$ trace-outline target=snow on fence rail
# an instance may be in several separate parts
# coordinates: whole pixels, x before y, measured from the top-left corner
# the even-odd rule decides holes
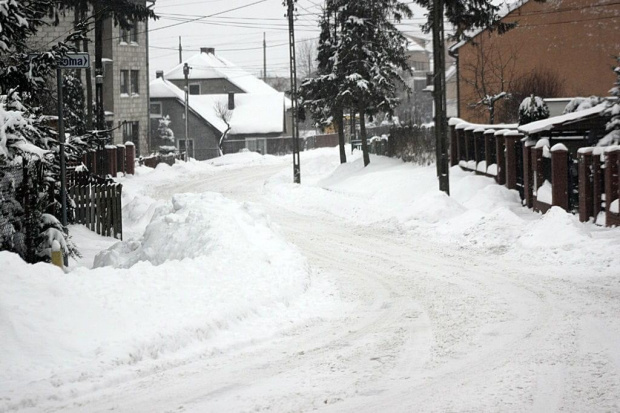
[[[546,131],[529,134],[522,128],[517,129],[517,125],[476,125],[455,118],[450,120],[451,165],[482,175],[494,178],[498,184],[519,191],[525,206],[544,213],[554,205],[569,211],[579,214],[582,223],[593,219],[608,226],[620,226],[620,146],[602,147],[591,147],[591,134],[586,132],[604,125],[605,119],[593,123],[593,117],[586,114],[588,123],[583,125],[589,130],[580,129],[571,131],[563,130],[556,134]]]

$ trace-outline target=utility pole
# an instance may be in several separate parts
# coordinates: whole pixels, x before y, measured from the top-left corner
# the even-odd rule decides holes
[[[433,19],[433,28],[434,82],[434,87],[433,92],[435,108],[435,134],[437,149],[437,172],[439,180],[439,189],[449,195],[449,164],[448,155],[446,101],[445,57],[444,28],[443,22],[444,14],[444,0],[433,0],[432,21]]]
[[[294,31],[294,13],[295,11],[294,4],[297,0],[286,0],[287,6],[287,12],[289,27],[289,41],[290,63],[291,93],[292,127],[293,155],[293,164],[294,182],[300,184],[300,164],[299,141],[298,119],[297,106],[297,91],[296,68],[295,38]]]
[[[189,131],[188,116],[189,94],[189,78],[188,78],[190,70],[191,69],[186,62],[183,67],[183,71],[185,79],[185,89],[184,87],[185,93],[185,147],[186,155],[185,157],[187,162],[189,159]]]
[[[96,129],[100,131],[105,129],[104,119],[103,96],[103,21],[104,23],[103,9],[101,5],[101,1],[96,1],[94,6],[95,24],[95,82],[96,124]]]
[[[267,77],[267,68],[266,49],[266,35],[264,31],[263,36],[263,81],[267,82],[266,81]]]
[[[182,45],[181,36],[179,36],[179,64],[183,63],[182,62]]]

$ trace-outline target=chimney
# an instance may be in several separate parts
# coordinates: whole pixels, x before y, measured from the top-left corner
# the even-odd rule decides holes
[[[156,78],[162,78],[163,80],[164,76],[164,72],[160,70],[156,71]]]
[[[234,110],[235,108],[235,101],[234,94],[233,92],[229,92],[228,95],[228,109],[230,110]]]
[[[215,48],[211,47],[201,47],[200,50],[201,53],[212,54],[214,55],[215,53]]]

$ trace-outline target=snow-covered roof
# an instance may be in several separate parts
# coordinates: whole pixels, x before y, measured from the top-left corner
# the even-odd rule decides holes
[[[188,76],[190,80],[207,79],[226,79],[242,90],[247,93],[279,93],[269,85],[248,72],[222,57],[211,53],[202,52],[191,57],[184,62],[179,64],[165,74],[165,79],[180,80],[184,79],[183,68],[184,63],[187,63],[191,68]]]
[[[607,108],[607,103],[602,103],[592,108],[559,116],[549,118],[529,123],[525,125],[519,126],[518,130],[524,133],[532,134],[551,130],[557,125],[560,125],[568,122],[575,121],[594,115],[601,115]]]
[[[231,126],[230,134],[245,134],[282,133],[284,122],[284,110],[287,100],[282,92],[271,92],[269,93],[238,93],[234,95],[235,109],[231,111],[232,116],[229,122]],[[211,95],[190,95],[189,102],[190,109],[205,120],[222,133],[227,129],[225,122],[218,116],[216,108],[218,104],[228,105],[228,94],[213,94]],[[184,103],[184,92],[172,83],[162,78],[157,78],[150,83],[150,95],[151,99],[175,98]]]

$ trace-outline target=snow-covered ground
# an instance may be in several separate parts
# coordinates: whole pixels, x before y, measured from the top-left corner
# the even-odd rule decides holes
[[[71,232],[85,255],[65,273],[48,265],[27,265],[14,255],[0,251],[3,280],[0,297],[0,411],[125,411],[129,412],[280,411],[610,411],[620,411],[620,230],[579,223],[576,217],[554,208],[544,216],[521,207],[517,193],[454,167],[451,171],[451,198],[437,191],[434,166],[422,167],[376,156],[368,168],[363,168],[358,154],[341,166],[335,148],[302,153],[302,185],[293,185],[291,158],[242,153],[207,162],[193,162],[138,169],[136,175],[120,179],[124,186],[124,242],[117,243],[77,226]]]

